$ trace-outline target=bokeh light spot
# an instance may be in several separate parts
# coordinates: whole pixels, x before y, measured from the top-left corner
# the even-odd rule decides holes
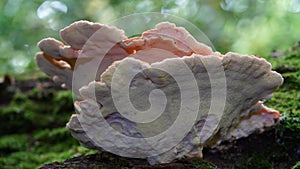
[[[46,1],[40,5],[37,11],[37,14],[40,19],[44,19],[48,17],[49,17],[57,12],[67,13],[68,8],[67,7],[65,4],[59,1]]]

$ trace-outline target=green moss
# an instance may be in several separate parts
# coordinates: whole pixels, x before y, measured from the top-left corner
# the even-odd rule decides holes
[[[278,58],[270,57],[269,56],[268,61],[272,63],[274,70],[282,74],[284,81],[283,85],[274,93],[274,97],[265,104],[279,111],[283,115],[282,122],[281,122],[285,128],[299,132],[300,132],[300,93],[300,51],[298,48],[294,48],[298,50],[291,50],[284,56]]]
[[[5,155],[3,154],[13,153],[11,152],[23,151],[27,149],[25,148],[30,147],[27,145],[29,145],[27,140],[26,135],[22,134],[22,135],[15,134],[13,135],[7,135],[0,138],[0,154]]]
[[[52,162],[57,160],[61,161],[68,158],[93,152],[80,146],[78,142],[70,135],[65,126],[71,116],[74,112],[72,95],[70,91],[62,90],[55,87],[49,89],[45,89],[38,87],[32,89],[28,88],[14,88],[13,94],[8,106],[2,106],[0,110],[0,124],[6,124],[4,125],[0,125],[0,168],[36,168],[42,164]],[[18,84],[24,83],[24,87],[28,81],[22,81]]]
[[[235,167],[237,168],[235,169],[255,169],[253,168],[260,169],[269,169],[274,168],[267,158],[259,155],[257,155],[255,156],[238,161]]]
[[[0,135],[6,134],[17,133],[23,133],[32,131],[34,129],[48,128],[52,128],[65,125],[73,111],[72,95],[70,91],[62,91],[58,92],[54,89],[46,90],[42,90],[38,88],[34,88],[34,89],[24,93],[25,92],[17,91],[13,97],[11,102],[9,106],[2,109],[0,109],[0,123],[4,124],[8,121],[10,122],[9,125],[0,125],[0,131],[1,131]]]
[[[284,127],[285,128],[300,132],[300,104],[299,106],[300,100],[300,92],[297,90],[292,89],[288,91],[284,91],[284,89],[280,89],[279,91],[275,92],[273,98],[269,101],[267,102],[267,106],[269,106],[277,110],[283,115],[282,118],[281,123]]]
[[[57,161],[63,161],[68,158],[95,153],[95,151],[90,150],[78,145],[78,143],[69,144],[69,140],[75,140],[70,138],[67,140],[61,140],[54,144],[55,143],[42,142],[38,143],[38,140],[34,140],[34,143],[22,145],[18,147],[10,145],[1,145],[2,147],[6,147],[14,148],[15,152],[7,152],[0,156],[0,164],[1,168],[9,168],[13,169],[22,168],[26,168],[30,169],[39,167],[43,164],[52,162]],[[1,138],[1,144],[3,142]]]
[[[4,163],[3,168],[8,169],[31,168],[35,168],[36,166],[37,161],[39,161],[38,157],[36,154],[28,152],[22,151],[18,152],[16,152],[6,157],[2,158],[0,158],[1,163]]]

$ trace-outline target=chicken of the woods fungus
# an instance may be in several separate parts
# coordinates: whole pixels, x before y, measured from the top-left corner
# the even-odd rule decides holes
[[[191,128],[175,146],[158,154],[146,157],[150,164],[165,163],[178,159],[193,157],[202,157],[202,151],[204,147],[213,148],[218,147],[222,141],[231,141],[248,136],[252,133],[257,131],[261,132],[268,128],[277,124],[281,116],[277,111],[263,105],[263,100],[268,99],[277,88],[284,82],[281,75],[271,70],[271,64],[264,59],[253,55],[243,55],[230,52],[223,55],[218,52],[214,52],[211,48],[199,42],[184,28],[168,22],[158,23],[155,28],[144,32],[141,37],[127,38],[123,30],[108,25],[83,21],[78,21],[60,31],[61,38],[65,43],[52,38],[47,38],[40,41],[38,45],[42,52],[36,53],[36,63],[43,72],[52,77],[54,81],[73,91],[77,95],[78,100],[74,102],[76,113],[71,116],[66,126],[74,138],[87,148],[102,150],[108,149],[117,154],[126,156],[126,150],[134,151],[138,158],[139,151],[150,151],[155,147],[164,145],[166,140],[162,139],[150,146],[145,142],[136,142],[126,138],[132,137],[139,138],[145,138],[160,134],[174,123],[179,113],[184,113],[188,112],[188,108],[197,105],[196,117],[191,124]],[[158,102],[150,103],[148,98],[152,90],[158,89],[164,93],[163,98],[167,99],[162,115],[151,122],[143,123],[138,123],[123,116],[114,102],[112,95],[113,90],[126,88],[128,79],[132,79],[127,87],[130,92],[130,103],[138,110],[144,111]],[[185,102],[181,105],[182,93],[180,85],[189,86],[194,82],[197,84],[195,92],[199,98],[185,96]],[[108,133],[103,135],[97,133],[107,130],[107,126],[101,124],[104,120],[120,133],[127,136],[119,140]],[[193,74],[194,80],[184,80],[189,73]],[[223,90],[223,96],[214,96],[213,91],[218,94],[218,91]],[[181,64],[184,63],[190,69],[187,74]],[[126,107],[126,102],[122,102],[121,98],[121,107]],[[222,107],[224,101],[222,112],[218,112],[218,107]],[[176,75],[182,79],[176,79]],[[135,147],[143,147],[143,150]],[[74,78],[76,72],[77,80]],[[200,101],[199,105],[195,100]],[[181,109],[183,105],[186,109]]]

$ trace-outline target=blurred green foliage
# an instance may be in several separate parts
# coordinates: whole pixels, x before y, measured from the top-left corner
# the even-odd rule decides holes
[[[154,12],[167,13],[184,18],[192,23],[202,30],[209,38],[217,50],[223,52],[231,51],[266,56],[272,49],[282,50],[293,44],[300,39],[300,4],[299,0],[267,0],[269,1],[259,0],[255,1],[251,0],[176,0],[161,1],[141,0],[122,1],[124,0],[87,0],[83,1],[57,0],[51,0],[47,1],[39,0],[2,0],[0,3],[0,61],[1,65],[0,70],[0,76],[6,73],[15,74],[35,70],[34,57],[35,53],[39,51],[36,45],[38,41],[44,38],[49,37],[59,38],[58,30],[76,21],[84,19],[95,22],[109,23],[116,19],[133,13],[150,12]]]

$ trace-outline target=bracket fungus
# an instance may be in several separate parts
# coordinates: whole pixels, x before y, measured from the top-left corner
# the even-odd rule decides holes
[[[78,21],[60,31],[60,35],[65,44],[51,37],[40,41],[38,45],[42,51],[36,55],[36,62],[40,69],[50,76],[56,81],[80,96],[80,100],[74,103],[77,114],[73,114],[67,126],[73,137],[87,148],[105,150],[124,156],[146,158],[151,164],[164,163],[187,157],[202,157],[202,147],[218,147],[222,141],[231,141],[247,136],[256,131],[263,131],[267,128],[276,125],[280,118],[280,114],[276,111],[263,105],[262,99],[268,99],[272,94],[283,82],[281,75],[271,70],[271,64],[262,58],[234,53],[220,54],[204,44],[199,42],[183,28],[168,22],[159,23],[155,28],[144,32],[141,37],[127,38],[124,31],[112,26],[84,21]],[[175,125],[171,135],[164,135],[157,140],[152,142],[146,140],[168,130]],[[137,116],[146,112],[149,120],[140,117],[143,121],[133,118],[131,110]],[[111,134],[110,127],[126,137]],[[163,150],[158,153],[146,154],[157,148]],[[173,146],[166,148],[166,144],[177,142]],[[182,137],[177,140],[175,135],[183,133]],[[77,71],[84,66],[88,70],[82,71]],[[75,73],[80,80],[74,80]],[[123,96],[124,92],[128,95],[129,99]],[[186,126],[191,126],[186,130],[182,130]],[[95,62],[94,58],[102,58]],[[179,115],[182,120],[178,122]]]

